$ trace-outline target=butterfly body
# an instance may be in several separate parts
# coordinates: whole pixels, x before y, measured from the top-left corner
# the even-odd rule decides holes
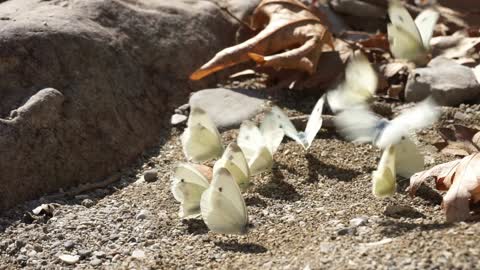
[[[212,183],[202,195],[200,205],[202,217],[209,229],[216,233],[229,234],[245,234],[247,231],[248,217],[245,202],[242,196],[239,188],[233,177],[226,168],[220,168],[214,172]]]

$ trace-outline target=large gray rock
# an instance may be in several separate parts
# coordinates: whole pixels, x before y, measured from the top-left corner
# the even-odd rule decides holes
[[[245,120],[252,118],[263,110],[266,101],[263,92],[257,90],[217,88],[215,89],[204,89],[193,94],[190,98],[189,103],[191,107],[201,108],[205,110],[216,124],[218,128],[222,129],[237,128]]]
[[[189,74],[223,48],[233,45],[237,24],[211,1],[193,0],[175,1],[115,0],[64,1],[16,0],[0,3],[0,103],[0,210],[22,201],[66,187],[103,179],[134,160],[144,149],[155,144],[169,126],[170,115],[175,107],[185,102],[190,91],[203,88],[214,81],[216,75],[205,81],[192,83],[188,81]],[[230,4],[240,1],[225,1],[226,8],[239,9]]]
[[[441,57],[437,57],[430,62],[426,68],[418,68],[412,71],[409,75],[405,91],[405,100],[409,102],[416,102],[424,99],[431,94],[440,105],[449,106],[456,106],[462,103],[476,100],[480,95],[480,86],[471,68],[466,67],[456,63],[455,61]]]

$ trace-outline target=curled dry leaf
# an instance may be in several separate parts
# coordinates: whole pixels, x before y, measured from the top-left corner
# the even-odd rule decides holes
[[[441,36],[435,37],[431,39],[430,44],[432,47],[432,53],[436,56],[443,56],[447,58],[471,58],[471,53],[474,49],[480,42],[480,37],[466,37],[459,34],[455,34],[451,36]]]
[[[234,65],[251,60],[263,66],[276,68],[293,69],[307,72],[312,75],[316,70],[318,61],[322,53],[323,46],[328,45],[333,49],[333,38],[322,20],[309,8],[296,0],[264,0],[259,3],[252,16],[251,29],[261,30],[257,35],[240,44],[225,49],[217,53],[212,59],[190,75],[190,80],[199,80],[213,73]]]
[[[411,195],[414,195],[419,186],[429,177],[434,177],[436,184],[438,190],[448,190],[443,199],[442,206],[448,222],[453,222],[467,220],[470,216],[470,203],[474,203],[480,201],[480,153],[474,153],[461,159],[438,165],[428,170],[417,173],[411,177],[409,191]]]
[[[461,156],[466,156],[473,153],[480,152],[480,130],[473,128],[468,127],[461,125],[454,125],[454,129],[446,128],[441,128],[437,130],[442,139],[442,141],[433,144],[441,153],[450,155]]]

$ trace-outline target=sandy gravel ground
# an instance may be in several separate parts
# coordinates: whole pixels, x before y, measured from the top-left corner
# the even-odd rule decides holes
[[[254,185],[245,196],[250,220],[250,232],[244,236],[223,236],[209,232],[201,220],[182,221],[177,217],[178,205],[170,191],[170,178],[175,164],[184,159],[178,137],[182,130],[173,128],[157,148],[149,150],[130,168],[123,170],[120,182],[69,198],[63,198],[52,201],[58,204],[52,217],[32,217],[25,213],[41,203],[52,202],[44,200],[27,203],[0,215],[0,269],[55,269],[66,268],[91,269],[321,269],[479,269],[480,241],[480,224],[477,217],[474,221],[447,225],[440,207],[441,195],[430,187],[422,187],[417,198],[411,198],[404,192],[409,180],[399,179],[398,192],[394,197],[383,200],[376,199],[371,193],[371,175],[380,157],[380,151],[369,145],[357,145],[344,141],[333,131],[322,129],[308,153],[286,138],[275,157],[276,161],[273,171],[253,178]],[[425,153],[428,167],[452,159],[438,154],[430,144],[436,137],[435,132],[431,129],[418,132],[418,139]],[[464,123],[475,123],[480,117],[478,107],[445,110],[441,123],[445,125],[462,122],[452,118],[455,111],[468,111]],[[296,115],[307,112],[313,107],[314,99],[291,104],[290,113]],[[149,183],[143,180],[143,172],[151,168],[159,169],[159,180]],[[58,257],[63,254],[78,255],[79,261],[68,264]],[[238,130],[222,133],[226,143],[234,140]]]

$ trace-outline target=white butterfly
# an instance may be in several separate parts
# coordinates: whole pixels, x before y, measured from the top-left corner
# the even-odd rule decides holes
[[[304,149],[308,149],[311,145],[313,141],[321,127],[323,122],[322,115],[323,107],[325,100],[323,95],[317,102],[312,111],[310,115],[304,132],[298,132],[293,124],[283,110],[276,106],[273,107],[271,111],[277,124],[285,131],[285,135],[289,137],[304,147]]]
[[[371,99],[377,89],[378,81],[377,74],[366,57],[359,50],[353,54],[345,70],[345,80],[337,89],[327,92],[327,101],[332,111],[336,113],[342,110],[350,108],[353,106],[364,104],[367,100]]]
[[[191,164],[185,163],[180,163],[175,170],[171,190],[176,200],[181,203],[179,214],[180,218],[191,218],[198,217],[200,213],[200,201],[202,193],[209,187],[209,183],[206,177]]]
[[[407,137],[411,131],[427,127],[434,123],[438,119],[440,112],[436,104],[432,98],[428,98],[410,109],[405,110],[398,116],[390,121],[384,118],[379,117],[365,107],[357,107],[343,111],[334,118],[335,123],[341,133],[349,140],[360,142],[371,142],[379,148],[384,149],[390,145],[394,145],[400,142],[403,137]]]
[[[245,234],[247,231],[248,217],[245,202],[242,196],[239,188],[233,177],[226,168],[219,168],[214,172],[212,182],[208,189],[202,194],[200,205],[202,217],[209,229],[214,232],[226,234]]]
[[[389,145],[383,152],[377,168],[372,174],[372,193],[377,197],[381,198],[390,196],[394,194],[396,190],[396,182],[395,159],[395,146]]]
[[[425,65],[429,60],[428,53],[430,49],[430,40],[432,36],[435,25],[440,15],[435,11],[428,9],[420,13],[414,21],[408,12],[398,0],[391,0],[389,4],[388,12],[391,23],[387,26],[388,38],[389,36],[390,49],[394,57],[408,60],[420,65]]]
[[[242,150],[247,160],[251,175],[255,175],[270,170],[273,165],[273,154],[275,153],[283,138],[284,132],[275,121],[274,116],[270,111],[266,115],[259,129],[253,122],[247,120],[242,123],[237,140],[238,145]]]
[[[242,192],[246,190],[250,185],[250,172],[247,161],[240,147],[235,143],[230,143],[227,147],[221,159],[218,160],[214,165],[213,170],[214,172],[221,168],[226,168],[232,175],[239,186]]]
[[[401,141],[395,145],[395,160],[396,174],[406,178],[410,178],[414,173],[424,170],[424,157],[417,147],[417,146],[412,140],[407,137],[403,137]]]
[[[188,160],[191,160],[195,162],[202,162],[211,159],[217,158],[222,155],[223,147],[220,135],[216,126],[205,111],[199,108],[192,108],[190,114],[187,125],[187,127],[181,137],[182,144],[184,153]]]

